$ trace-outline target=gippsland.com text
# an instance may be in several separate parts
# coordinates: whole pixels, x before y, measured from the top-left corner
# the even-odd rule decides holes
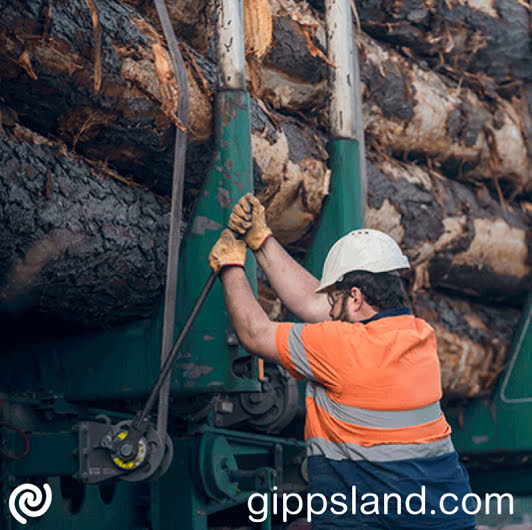
[[[366,493],[357,498],[356,486],[352,486],[350,500],[344,493],[335,493],[328,498],[322,494],[276,493],[276,486],[273,493],[254,493],[248,498],[249,520],[257,523],[265,521],[271,511],[271,515],[281,515],[283,522],[287,522],[288,518],[294,516],[306,516],[307,521],[311,522],[314,516],[323,514],[329,509],[335,515],[355,514],[359,513],[364,515],[381,514],[386,515],[390,513],[418,515],[435,514],[437,510],[427,507],[426,498],[426,487],[422,485],[420,493],[412,493],[403,499],[398,493],[387,493],[379,495],[372,493]],[[470,515],[476,515],[482,511],[487,514],[494,513],[500,515],[505,513],[513,515],[513,496],[509,494],[488,493],[482,496],[472,493],[467,494],[460,498],[452,493],[444,493],[439,500],[439,509],[442,514],[451,516],[461,510]]]

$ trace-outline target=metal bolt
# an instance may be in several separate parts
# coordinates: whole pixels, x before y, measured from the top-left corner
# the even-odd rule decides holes
[[[124,457],[128,457],[132,455],[133,451],[133,445],[130,443],[124,443],[119,449],[119,453]]]
[[[221,402],[220,402],[218,406],[218,411],[222,413],[232,413],[234,408],[233,402],[225,400]]]
[[[230,329],[226,329],[226,341],[229,346],[236,346],[240,343],[237,336],[234,332],[234,331]]]
[[[248,398],[251,403],[256,404],[260,403],[262,401],[263,397],[261,394],[262,393],[256,392],[258,393],[250,393],[249,398]]]
[[[102,447],[110,449],[111,447],[112,449],[112,439],[110,435],[106,435],[102,437],[101,442],[100,442]]]

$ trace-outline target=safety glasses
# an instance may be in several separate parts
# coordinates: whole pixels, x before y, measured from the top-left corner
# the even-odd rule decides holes
[[[343,293],[342,291],[336,290],[337,291],[327,292],[327,296],[328,302],[330,305],[332,307],[338,299]]]

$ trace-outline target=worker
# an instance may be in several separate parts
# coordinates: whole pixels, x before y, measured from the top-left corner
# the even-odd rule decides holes
[[[266,222],[265,210],[256,197],[247,193],[234,208],[228,224],[210,253],[209,263],[222,282],[226,306],[231,324],[245,350],[269,362],[281,364],[297,379],[307,379],[305,435],[310,493],[324,496],[312,500],[329,499],[327,510],[312,519],[312,529],[406,528],[475,529],[474,507],[467,472],[459,461],[450,437],[451,430],[440,407],[442,393],[439,362],[434,331],[427,322],[414,316],[408,306],[399,270],[409,268],[409,263],[394,240],[384,232],[368,229],[353,230],[334,244],[327,255],[320,282],[293,259],[274,238]],[[257,261],[282,302],[302,323],[279,323],[271,321],[255,299],[244,272],[247,245],[253,251]]]

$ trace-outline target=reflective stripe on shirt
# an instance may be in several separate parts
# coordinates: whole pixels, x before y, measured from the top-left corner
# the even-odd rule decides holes
[[[431,458],[445,455],[454,451],[454,447],[450,436],[444,439],[432,442],[419,444],[384,444],[367,447],[352,443],[340,443],[328,441],[320,437],[315,437],[307,439],[306,443],[307,449],[307,456],[324,456],[332,460],[350,460],[357,461],[364,460],[376,462],[397,461],[402,460],[424,458]]]
[[[297,368],[299,373],[306,379],[315,380],[307,358],[304,346],[302,341],[301,334],[304,324],[293,324],[290,329],[288,336],[288,341],[289,351],[292,362]]]
[[[386,410],[374,410],[364,409],[338,403],[330,398],[324,388],[316,384],[309,382],[306,387],[306,396],[313,399],[319,407],[323,409],[333,417],[338,420],[366,427],[386,429],[394,429],[415,426],[437,420],[442,415],[442,411],[439,401],[423,407],[415,409],[394,411]]]

